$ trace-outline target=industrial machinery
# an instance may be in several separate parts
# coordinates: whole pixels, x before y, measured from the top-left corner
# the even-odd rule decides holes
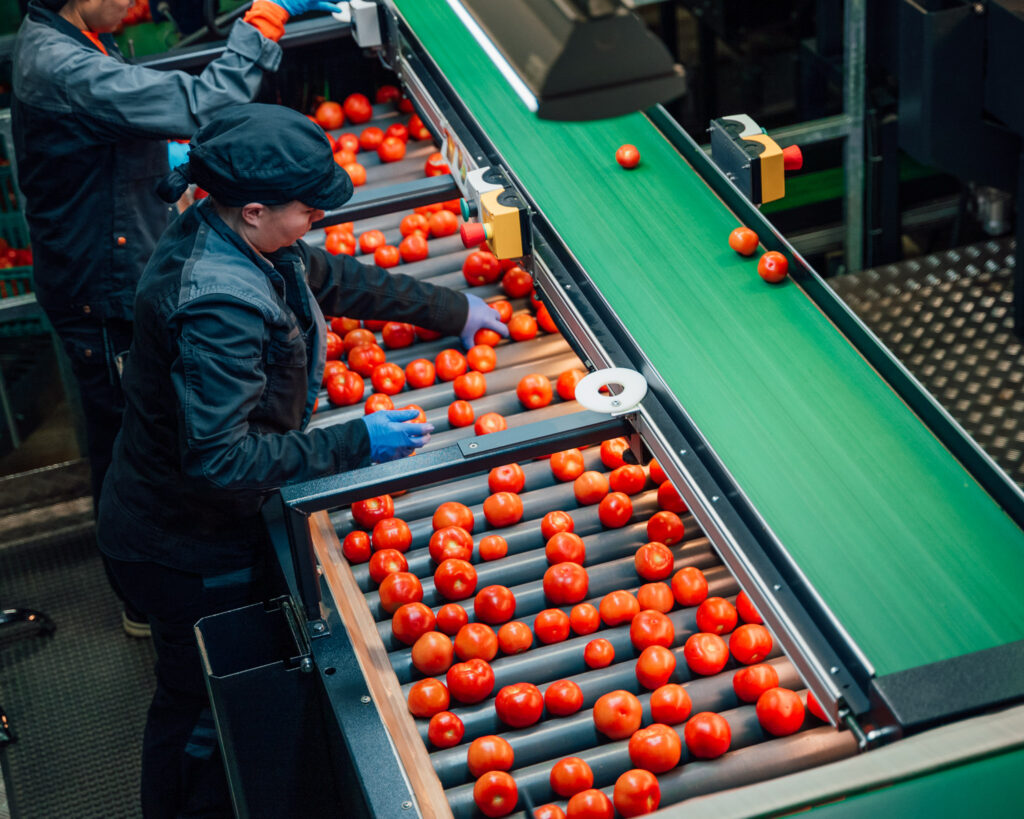
[[[590,602],[640,584],[632,558],[658,505],[653,484],[634,495],[632,521],[610,529],[553,474],[545,455],[583,446],[586,469],[604,470],[596,445],[623,436],[638,462],[654,457],[686,503],[684,540],[672,545],[676,566],[702,569],[713,594],[732,599],[742,588],[771,629],[780,685],[815,695],[828,721],[809,716],[798,733],[773,739],[731,689],[735,663],[706,678],[689,672],[680,648],[696,628],[693,608],[673,607],[675,680],[687,685],[696,711],[722,712],[732,729],[731,751],[703,762],[688,756],[659,778],[665,815],[766,815],[806,809],[835,814],[906,815],[914,811],[1007,814],[1019,805],[1024,734],[1024,539],[1022,494],[880,344],[662,108],[588,123],[538,120],[456,13],[454,0],[389,0],[380,7],[381,46],[373,52],[394,69],[437,145],[409,150],[405,161],[367,169],[368,184],[324,225],[356,220],[357,230],[381,229],[394,241],[400,218],[414,207],[462,197],[465,236],[521,263],[532,275],[537,299],[560,330],[496,347],[497,364],[474,411],[506,416],[508,429],[484,435],[448,423],[449,382],[403,392],[394,404],[418,404],[438,431],[415,457],[284,488],[267,524],[291,594],[272,602],[206,619],[196,626],[238,815],[477,816],[465,754],[471,738],[500,733],[515,749],[516,815],[557,799],[547,780],[553,762],[569,754],[586,758],[605,792],[631,764],[624,743],[597,734],[590,711],[599,695],[618,688],[636,691],[650,716],[626,625],[600,629],[617,650],[613,665],[590,670],[583,660],[584,634],[493,660],[495,685],[573,679],[584,692],[582,711],[513,730],[497,721],[492,696],[477,705],[452,705],[467,729],[461,745],[435,750],[405,704],[408,688],[420,675],[393,629],[365,565],[346,560],[340,543],[355,526],[349,504],[388,493],[413,538],[405,557],[431,609],[442,604],[427,546],[438,505],[458,500],[475,514],[474,540],[500,533],[508,554],[489,562],[473,556],[478,588],[501,583],[516,595],[515,619],[529,623],[549,605],[541,583],[547,566],[539,520],[550,510],[568,510],[585,542]],[[526,411],[514,392],[524,374],[552,377],[573,366],[597,372],[609,391]],[[513,463],[524,469],[523,519],[507,528],[489,527],[481,512],[490,468]],[[772,286],[758,278],[755,261],[732,252],[726,238],[741,223],[789,260],[791,278]],[[455,236],[431,241],[431,256],[399,270],[447,286],[465,286],[462,243]],[[399,365],[458,344],[439,338],[388,354]],[[313,424],[337,423],[361,415],[362,407],[326,409],[324,395]],[[638,147],[642,162],[630,171],[615,165],[615,151],[624,142]],[[423,179],[422,161],[437,147],[451,174]],[[495,283],[474,290],[490,300],[504,296]],[[385,125],[394,110],[377,108],[375,123]]]

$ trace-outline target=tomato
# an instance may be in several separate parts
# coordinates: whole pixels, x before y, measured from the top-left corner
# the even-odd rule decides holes
[[[656,541],[667,545],[671,545],[681,541],[685,533],[685,527],[678,515],[672,512],[663,510],[654,514],[647,523],[647,533],[649,541]]]
[[[438,339],[442,337],[442,333],[416,326],[415,330],[417,337],[422,341],[430,341]]]
[[[366,401],[364,405],[364,415],[368,415],[378,411],[394,409],[394,405],[389,395],[381,393],[373,393]]]
[[[582,473],[574,482],[574,494],[577,501],[580,505],[592,505],[600,502],[609,492],[609,485],[608,478],[601,472],[591,470]]]
[[[729,247],[741,255],[746,256],[751,256],[756,252],[759,242],[759,237],[754,231],[746,227],[737,227],[730,232],[728,240]]]
[[[450,703],[449,691],[441,681],[432,678],[428,678],[414,683],[409,690],[407,698],[409,710],[414,716],[421,718],[428,718],[447,709]]]
[[[640,163],[640,155],[638,150],[633,144],[624,144],[617,149],[615,156],[617,162],[623,169],[633,169]]]
[[[656,484],[659,485],[666,481],[667,477],[659,463],[656,459],[652,459],[648,464],[648,472],[652,481]]]
[[[395,102],[401,97],[401,90],[394,85],[386,84],[379,87],[375,94],[375,102],[379,104]]]
[[[376,366],[371,375],[371,382],[376,390],[387,395],[394,395],[402,391],[406,380],[404,370],[396,364],[386,362]]]
[[[358,124],[369,121],[372,117],[373,112],[369,99],[364,95],[359,93],[355,93],[347,96],[343,103],[344,112],[349,121],[353,123]]]
[[[696,614],[696,621],[699,631],[717,634],[722,634],[730,632],[736,627],[737,615],[735,608],[727,601],[720,597],[708,597],[698,608]]]
[[[410,263],[426,259],[429,255],[429,245],[427,240],[424,236],[417,233],[413,233],[406,237],[400,242],[399,251],[403,262]]]
[[[602,441],[600,448],[600,458],[605,467],[609,469],[614,469],[626,465],[622,455],[629,450],[629,445],[627,439],[623,437]]]
[[[354,154],[358,152],[359,148],[359,141],[357,136],[353,133],[343,133],[337,138],[336,142],[337,146],[336,151],[344,150]]]
[[[390,614],[394,613],[402,604],[412,602],[421,602],[423,594],[422,585],[417,576],[406,571],[388,573],[381,582],[378,591],[382,608]]]
[[[674,565],[674,556],[671,550],[662,543],[652,541],[641,546],[635,553],[634,562],[637,573],[644,579],[651,581],[663,580],[671,575]]]
[[[359,136],[359,142],[361,150],[370,151],[376,150],[382,144],[384,137],[384,133],[381,129],[374,126],[371,126],[364,129]]]
[[[343,168],[349,176],[354,187],[358,187],[365,184],[367,177],[365,167],[361,164],[357,162],[349,162],[342,165]]]
[[[496,282],[501,273],[501,269],[498,261],[494,254],[487,251],[474,251],[467,256],[463,263],[462,270],[465,279],[472,287]]]
[[[581,537],[572,532],[557,532],[548,539],[545,549],[546,556],[549,566],[565,562],[574,563],[582,565],[585,561],[586,553],[585,544]]]
[[[343,375],[347,370],[347,366],[339,360],[328,360],[325,362],[324,375],[322,381],[322,386],[325,386],[330,377],[337,375]]]
[[[666,582],[654,582],[641,585],[637,591],[636,596],[641,610],[651,609],[665,614],[673,608],[675,602],[671,588]]]
[[[550,334],[557,334],[559,331],[546,305],[541,304],[536,311],[536,316],[537,322],[541,329]]]
[[[534,633],[541,642],[547,644],[563,641],[568,637],[570,629],[569,617],[561,609],[545,609],[538,613],[534,620]]]
[[[386,356],[382,348],[375,344],[366,344],[355,347],[348,355],[348,363],[349,369],[363,376],[371,376],[374,368],[381,364],[385,363]]]
[[[497,636],[491,627],[483,623],[475,622],[464,625],[458,632],[454,641],[454,652],[459,659],[464,661],[478,658],[488,661],[492,660],[497,654],[498,648]]]
[[[614,819],[614,808],[612,802],[601,790],[593,789],[588,789],[577,794],[570,798],[567,807],[567,819]]]
[[[650,645],[642,650],[634,668],[637,679],[641,686],[652,690],[666,684],[674,671],[677,663],[675,654],[662,645]]]
[[[447,526],[433,532],[429,541],[428,548],[431,557],[438,565],[448,559],[470,560],[473,552],[473,538],[464,528],[457,526]]]
[[[615,653],[614,647],[612,643],[606,639],[602,638],[598,638],[588,642],[584,650],[584,661],[589,668],[601,668],[609,666],[614,661]]]
[[[700,569],[690,566],[679,570],[672,578],[671,585],[674,597],[679,605],[687,607],[698,605],[706,599],[708,594],[708,585],[705,575]]]
[[[372,331],[359,327],[350,330],[346,333],[343,339],[344,352],[346,355],[359,346],[376,344],[375,336]]]
[[[533,373],[525,376],[518,382],[516,393],[520,402],[529,410],[541,408],[550,404],[553,396],[552,386],[548,378],[540,374]]]
[[[410,423],[425,423],[427,419],[425,413],[422,408],[415,404],[407,404],[409,405],[395,408],[401,410],[415,410],[418,414],[407,421]]]
[[[452,640],[446,635],[438,631],[429,631],[419,636],[413,645],[411,653],[411,659],[415,668],[425,675],[432,676],[445,673],[453,662],[454,650]]]
[[[776,251],[768,251],[762,255],[758,263],[758,273],[764,281],[771,283],[777,283],[782,281],[786,278],[788,271],[788,260],[783,254]]]
[[[690,754],[699,759],[711,759],[716,758],[728,751],[731,740],[731,730],[728,722],[719,714],[712,712],[702,712],[693,716],[687,721],[684,731],[684,739]]]
[[[570,612],[570,621],[573,632],[581,636],[596,632],[600,626],[601,619],[598,609],[591,604],[587,603],[582,603],[573,607]]]
[[[430,215],[428,222],[428,227],[430,235],[436,238],[443,237],[455,234],[458,230],[458,217],[446,210],[442,210]]]
[[[480,777],[476,782],[473,789],[474,800],[481,813],[487,817],[502,817],[512,812],[517,805],[518,793],[515,781],[511,775],[504,771],[489,771]]]
[[[434,364],[428,360],[423,358],[419,358],[412,361],[406,365],[405,372],[407,383],[411,389],[418,389],[433,385],[436,379]]]
[[[495,625],[506,622],[514,616],[516,604],[514,593],[504,585],[490,585],[478,592],[474,601],[474,613],[479,622]]]
[[[547,568],[543,578],[543,588],[547,600],[554,605],[571,605],[579,602],[585,598],[589,585],[589,580],[587,572],[582,566],[573,562],[561,562]],[[566,629],[569,628],[568,617],[566,617]]]
[[[328,331],[325,338],[326,352],[326,360],[336,360],[340,358],[343,352],[343,343],[341,338],[335,333]]]
[[[625,772],[619,776],[615,783],[613,791],[613,805],[620,815],[626,819],[651,813],[659,808],[661,795],[660,788],[657,778],[647,770],[634,769]]]
[[[520,521],[523,515],[523,502],[519,495],[513,492],[498,492],[489,496],[483,503],[484,514],[489,524],[495,527],[503,527],[512,525]]]
[[[383,163],[395,162],[404,158],[406,150],[406,143],[400,138],[395,136],[385,135],[383,139],[376,149],[379,157]]]
[[[453,390],[457,398],[467,400],[474,400],[484,396],[487,390],[486,378],[481,372],[475,371],[470,371],[456,377],[453,382]]]
[[[469,426],[474,423],[475,415],[475,411],[472,405],[468,401],[462,400],[456,400],[450,404],[447,411],[447,415],[449,423],[453,428],[459,428]]]
[[[486,735],[473,740],[467,751],[467,766],[471,776],[478,778],[487,772],[497,770],[506,771],[512,768],[514,761],[514,752],[512,746],[502,737],[494,735]]]
[[[475,569],[468,561],[457,559],[447,559],[440,564],[434,574],[435,589],[447,600],[454,601],[464,599],[472,595],[476,589],[477,577]]]
[[[449,636],[456,635],[461,628],[468,623],[468,615],[464,608],[460,605],[455,603],[447,603],[438,610],[436,615],[437,627],[440,631]]]
[[[692,701],[685,687],[678,684],[668,683],[657,688],[651,693],[650,704],[652,718],[656,723],[675,724],[684,722],[690,715],[692,708]]]
[[[494,674],[489,664],[485,660],[477,658],[452,665],[446,673],[446,681],[452,697],[463,704],[474,704],[481,701],[490,695],[494,686]]]
[[[413,114],[408,121],[408,127],[411,138],[421,141],[431,138],[431,134],[428,128],[427,128],[418,114]]]
[[[481,559],[485,561],[489,561],[499,559],[505,556],[508,551],[508,545],[506,539],[499,535],[488,535],[482,538],[478,546],[478,552]]]
[[[511,298],[520,298],[529,294],[533,287],[533,283],[532,276],[520,266],[514,266],[506,271],[502,278],[501,285],[505,293]]]
[[[433,152],[427,159],[424,168],[425,176],[430,177],[444,175],[450,173],[450,169],[442,154],[438,152]]]
[[[413,645],[422,636],[429,632],[433,632],[436,622],[435,615],[429,607],[419,601],[402,604],[394,613],[392,619],[392,632],[396,639],[407,645]]]
[[[459,351],[452,349],[445,349],[439,353],[435,358],[435,363],[437,375],[444,381],[452,381],[467,371],[467,363],[465,358]]]
[[[576,386],[582,378],[586,375],[585,371],[578,369],[570,369],[562,372],[558,377],[556,384],[556,390],[561,399],[567,401],[575,399]]]
[[[492,493],[501,492],[519,493],[525,487],[525,475],[521,465],[513,463],[493,468],[488,475],[488,487]]]
[[[389,574],[408,571],[408,564],[406,558],[401,552],[391,549],[387,549],[376,552],[372,555],[369,562],[369,572],[371,579],[379,585]]]
[[[814,716],[823,722],[829,723],[828,716],[819,702],[811,691],[807,691],[806,704],[807,710],[811,712]]]
[[[543,711],[544,701],[542,694],[536,685],[526,682],[521,682],[502,687],[496,696],[494,705],[499,719],[506,724],[514,728],[522,728],[536,723],[540,718]]]
[[[776,687],[763,692],[757,700],[756,709],[757,716],[762,728],[768,733],[777,736],[786,736],[794,733],[800,729],[803,724],[805,716],[805,708],[799,696],[794,692],[786,688]]]
[[[598,698],[593,707],[593,717],[596,729],[610,739],[619,740],[627,738],[640,727],[643,711],[641,704],[635,695],[628,691],[619,689],[609,692]]]
[[[362,233],[359,237],[359,244],[361,252],[365,254],[374,252],[377,248],[387,244],[386,237],[382,231],[374,229]]]
[[[398,265],[401,260],[399,249],[389,244],[385,244],[378,247],[374,250],[374,263],[378,266],[384,268],[390,268]]]
[[[545,706],[549,714],[555,716],[567,716],[577,712],[581,709],[584,699],[582,691],[578,684],[570,680],[559,680],[550,684],[546,690],[544,696]]]
[[[574,521],[570,514],[564,511],[558,510],[546,513],[541,522],[541,533],[547,542],[556,534],[561,532],[572,533],[574,529]]]
[[[355,530],[346,535],[343,541],[342,548],[342,552],[346,559],[351,563],[363,563],[370,559],[372,552],[370,537],[366,532]]]
[[[691,671],[701,675],[709,675],[717,673],[724,668],[729,658],[728,649],[723,639],[716,634],[704,633],[697,633],[690,636],[684,645],[684,656]]]
[[[549,779],[551,790],[560,796],[570,797],[582,791],[592,788],[594,783],[593,773],[589,765],[583,760],[578,757],[566,757],[555,763],[550,772]]]
[[[466,356],[467,362],[472,370],[482,373],[492,372],[495,368],[497,363],[497,358],[495,353],[493,347],[487,345],[479,344],[474,346],[467,352]]]
[[[494,347],[502,341],[502,337],[496,331],[486,328],[482,328],[474,333],[473,341],[474,345],[478,345]]]
[[[670,619],[664,613],[653,610],[642,610],[633,617],[630,623],[630,639],[635,648],[642,649],[654,645],[670,648],[675,639],[675,629]]]
[[[439,505],[432,516],[432,526],[435,531],[446,526],[460,526],[468,532],[472,532],[474,528],[474,518],[470,509],[463,504],[453,501],[447,501]]]
[[[507,324],[513,315],[513,308],[511,303],[506,300],[499,300],[488,303],[490,307],[499,313],[499,317],[502,322]],[[499,264],[503,264],[503,262],[499,262]]]
[[[607,528],[620,528],[628,523],[632,516],[633,506],[629,496],[621,492],[610,492],[600,500],[598,508],[599,518],[603,526]]]
[[[509,334],[510,338],[515,341],[524,341],[534,338],[537,334],[537,324],[535,319],[527,313],[520,313],[512,317],[508,324]]]
[[[775,667],[766,663],[761,663],[736,670],[733,676],[732,685],[738,699],[743,702],[756,702],[760,695],[769,689],[777,687],[779,683],[779,676]]]
[[[334,161],[339,165],[343,167],[350,165],[357,164],[356,153],[345,149],[335,149],[333,156]],[[357,143],[357,150],[358,148],[358,141]]]
[[[498,413],[494,412],[488,412],[479,417],[474,425],[474,430],[477,435],[482,435],[505,430],[507,427],[507,423],[504,417]]]
[[[763,620],[745,592],[741,591],[737,596],[735,605],[739,616],[745,623],[752,624],[763,624]]]
[[[325,101],[317,107],[314,116],[315,120],[320,126],[326,130],[332,130],[341,127],[344,121],[344,116],[342,106],[336,102],[330,101]]]
[[[628,751],[632,764],[637,767],[653,773],[662,773],[672,769],[679,763],[682,749],[682,742],[677,732],[666,724],[656,723],[638,730],[629,738]]]
[[[599,609],[601,620],[608,626],[615,626],[630,622],[640,610],[638,601],[630,592],[623,590],[616,590],[605,595],[600,602]]]
[[[524,623],[519,621],[505,622],[499,629],[497,634],[499,647],[503,654],[510,655],[521,653],[529,649],[533,643],[533,634],[530,628]]]
[[[431,717],[428,726],[428,740],[436,747],[441,749],[457,746],[461,741],[465,732],[464,724],[458,716],[449,711],[441,711]]]
[[[730,637],[729,644],[730,653],[738,662],[747,665],[766,659],[772,650],[773,642],[770,632],[762,625],[756,624],[747,624],[737,627]]]
[[[614,469],[609,476],[609,484],[612,491],[632,495],[643,490],[647,479],[643,467],[636,465],[624,465]]]
[[[353,234],[344,232],[334,232],[327,235],[325,239],[325,250],[333,255],[337,255],[341,254],[354,256],[356,248],[356,241]]]
[[[332,377],[327,386],[329,400],[334,404],[342,406],[347,406],[357,403],[362,399],[365,388],[363,379],[358,373],[347,371],[340,375]]]
[[[552,454],[550,458],[550,466],[555,479],[565,482],[578,478],[584,472],[584,460],[581,452],[577,447]]]

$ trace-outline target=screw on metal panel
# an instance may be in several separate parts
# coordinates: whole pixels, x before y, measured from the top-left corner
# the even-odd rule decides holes
[[[776,591],[777,591],[781,590],[781,585],[779,584],[774,584],[773,586],[773,590]]]
[[[325,629],[324,623],[313,623],[312,630],[316,633],[322,633]]]
[[[412,802],[407,800],[402,802],[401,806],[403,810],[408,810],[412,808]]]
[[[617,407],[621,405],[620,401],[616,399],[617,400],[613,400],[609,403],[614,407]]]
[[[368,695],[362,695],[360,698],[361,703],[365,704],[369,704],[371,701],[371,697]]]
[[[713,496],[712,499],[713,502],[717,502],[719,500],[719,496]]]
[[[474,449],[478,448],[478,444],[476,443],[470,443],[467,448]]]
[[[831,666],[833,667],[830,667],[830,674],[835,675],[839,673],[839,668],[835,666]]]

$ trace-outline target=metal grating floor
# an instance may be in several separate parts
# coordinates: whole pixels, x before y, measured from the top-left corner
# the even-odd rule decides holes
[[[1013,282],[1015,241],[1005,237],[836,278],[830,282],[841,297],[995,461],[1019,485],[1024,487],[1024,345],[1012,331]]]

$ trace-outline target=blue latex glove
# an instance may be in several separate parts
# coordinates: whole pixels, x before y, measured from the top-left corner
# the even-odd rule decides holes
[[[171,170],[187,162],[190,148],[189,144],[173,141],[167,142],[167,149],[169,165]]]
[[[361,418],[368,429],[372,461],[379,463],[392,460],[411,454],[413,450],[426,444],[430,438],[430,434],[434,429],[433,425],[428,423],[406,423],[418,415],[418,410],[385,410],[374,412]]]
[[[336,13],[341,10],[339,4],[326,2],[324,0],[270,0],[283,8],[291,16],[297,16],[314,10],[329,13]]]
[[[476,332],[481,329],[489,329],[493,330],[503,337],[507,338],[509,334],[507,326],[502,322],[498,313],[480,298],[472,294],[465,294],[469,305],[469,309],[466,322],[460,334],[460,338],[463,345],[467,350],[474,345],[473,339]]]

